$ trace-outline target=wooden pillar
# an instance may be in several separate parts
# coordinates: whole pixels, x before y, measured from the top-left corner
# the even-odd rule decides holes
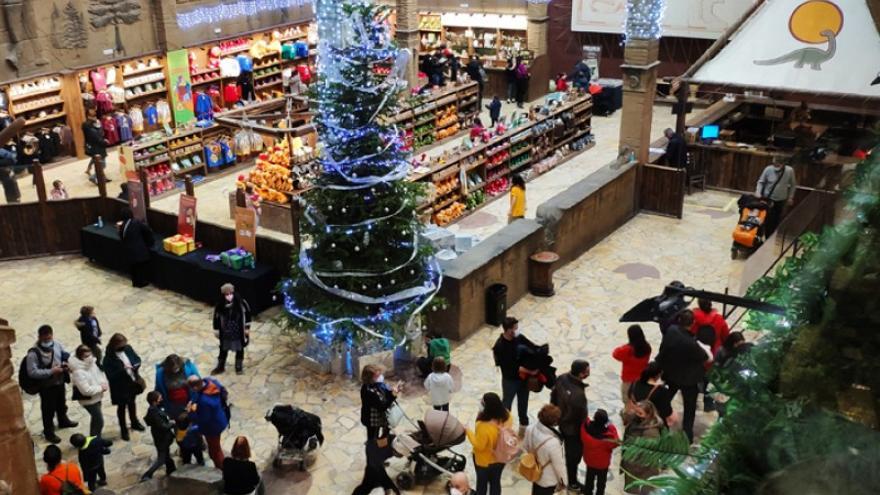
[[[95,170],[97,186],[98,188],[100,197],[105,198],[107,197],[107,181],[105,171],[106,162],[103,156],[97,155],[94,157],[95,163]]]
[[[399,47],[402,49],[409,49],[410,53],[410,60],[406,74],[409,88],[417,87],[418,83],[418,63],[420,43],[418,20],[418,5],[416,0],[396,0],[396,12],[397,26],[395,37]]]
[[[150,206],[150,201],[149,184],[146,171],[144,168],[139,168],[137,171],[139,178],[144,190],[143,199],[145,209],[149,210]]]
[[[32,165],[33,183],[36,188],[39,203],[47,203],[47,193],[43,171],[43,166],[38,160],[34,160]]]
[[[675,91],[679,112],[676,116],[676,121],[675,132],[683,137],[686,126],[688,99],[689,101],[689,84],[685,81],[678,79],[673,82],[673,88]],[[675,87],[676,83],[678,84],[677,88]]]
[[[656,69],[659,64],[658,57],[659,41],[655,39],[629,39],[625,48],[623,70],[623,103],[619,145],[621,149],[627,148],[632,150],[640,163],[647,163],[651,138],[651,127],[656,85]]]
[[[82,125],[85,121],[86,115],[78,77],[75,71],[62,73],[61,95],[65,102],[64,106],[67,114],[67,122],[72,132],[76,157],[81,159],[85,157],[85,147],[84,136]]]
[[[8,321],[0,319],[0,479],[10,485],[11,493],[18,495],[38,495],[37,472],[33,454],[34,446],[27,428],[24,417],[22,394],[17,383],[12,377],[15,370],[12,357],[11,345],[16,341],[14,330],[8,326]],[[18,351],[23,352],[25,348],[20,346]]]

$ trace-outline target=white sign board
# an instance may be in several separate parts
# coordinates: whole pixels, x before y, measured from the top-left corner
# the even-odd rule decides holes
[[[693,38],[716,39],[741,17],[754,0],[667,0],[663,18],[663,36]],[[626,0],[573,0],[571,31],[613,33],[622,33],[626,14]]]

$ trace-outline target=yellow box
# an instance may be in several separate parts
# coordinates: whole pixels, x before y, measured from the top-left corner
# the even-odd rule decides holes
[[[195,244],[194,240],[185,236],[177,235],[163,239],[163,249],[167,252],[169,252],[179,256],[183,255],[195,250]]]

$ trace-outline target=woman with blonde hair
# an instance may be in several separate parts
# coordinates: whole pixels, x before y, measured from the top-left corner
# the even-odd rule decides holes
[[[624,421],[625,427],[623,437],[624,441],[637,437],[652,438],[659,437],[665,427],[663,420],[658,416],[655,406],[651,401],[646,400],[637,403],[635,407],[624,413]],[[661,470],[631,461],[621,460],[620,468],[625,477],[624,487],[626,493],[635,494],[648,494],[653,490],[649,487],[627,488],[637,479],[645,479],[658,474]]]

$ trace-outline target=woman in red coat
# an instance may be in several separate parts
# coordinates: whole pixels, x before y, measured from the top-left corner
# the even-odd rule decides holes
[[[622,363],[621,378],[621,398],[625,405],[628,400],[628,393],[630,388],[633,383],[639,380],[642,372],[647,366],[650,361],[652,349],[646,340],[642,328],[638,325],[631,325],[628,329],[628,343],[618,347],[613,350],[612,357]]]
[[[587,467],[586,482],[583,486],[583,493],[587,495],[593,495],[593,488],[595,483],[596,495],[604,495],[608,471],[611,461],[612,451],[620,445],[619,436],[615,426],[609,420],[607,412],[603,409],[598,409],[595,413],[592,421],[587,417],[581,430],[581,436],[583,447],[583,457]]]

